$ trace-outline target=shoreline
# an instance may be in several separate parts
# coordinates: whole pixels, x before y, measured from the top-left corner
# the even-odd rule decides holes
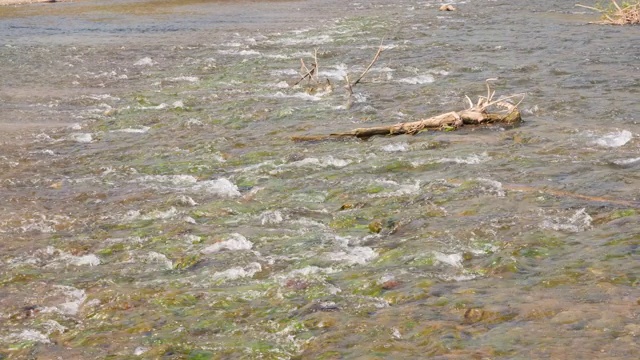
[[[68,0],[0,0],[0,6],[11,5],[20,5],[36,3],[47,3],[64,2]]]

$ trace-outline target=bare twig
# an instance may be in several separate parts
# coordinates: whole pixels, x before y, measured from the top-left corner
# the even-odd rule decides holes
[[[465,97],[469,104],[469,109],[473,108],[474,106],[474,105],[471,99],[466,95],[465,96]]]
[[[611,0],[613,4],[618,10],[618,11],[622,11],[622,8],[619,6],[615,0]]]
[[[380,55],[384,49],[383,45],[384,37],[381,41],[379,48],[370,64],[367,67],[360,76],[360,77],[356,79],[353,83],[349,85],[350,89],[357,85],[368,72],[378,59],[379,59]]]
[[[579,4],[575,4],[575,6],[584,8],[592,10],[599,12],[601,12],[601,14],[604,10],[593,7],[583,5]]]
[[[315,79],[317,83],[319,80],[319,64],[317,54],[318,50],[316,47],[314,50],[314,65],[313,63],[315,70],[314,69]]]
[[[594,23],[602,24],[619,25],[635,24],[636,25],[640,24],[640,2],[636,2],[635,4],[623,3],[622,6],[618,4],[616,0],[611,0],[612,5],[608,9],[585,6],[577,3],[576,6],[577,6],[596,11],[602,14],[602,20]]]
[[[349,77],[348,72],[345,76],[345,79],[347,83],[346,87],[348,91],[350,96],[353,95],[353,90]]]
[[[316,74],[317,72],[316,64],[312,64],[311,69],[308,69],[306,65],[305,64],[303,59],[301,59],[301,71],[305,74],[300,76],[302,77],[295,83],[294,82],[294,86],[297,85],[305,79],[308,78],[311,80],[315,72]]]

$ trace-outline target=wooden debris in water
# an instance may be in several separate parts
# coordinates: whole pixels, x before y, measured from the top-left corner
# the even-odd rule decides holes
[[[593,23],[601,24],[618,25],[636,25],[640,24],[640,1],[638,1],[634,4],[630,3],[623,3],[623,5],[619,5],[615,0],[611,0],[612,3],[610,8],[606,9],[576,4],[577,6],[600,12],[602,15],[602,20]]]
[[[345,79],[347,83],[346,87],[349,93],[349,97],[353,95],[353,87],[355,87],[364,77],[369,71],[372,67],[377,61],[379,59],[380,55],[384,49],[383,45],[384,39],[385,38],[383,38],[377,51],[373,58],[373,59],[367,67],[359,77],[352,83],[350,82],[348,74],[346,75]]]
[[[308,82],[306,91],[309,93],[313,93],[317,91],[332,91],[333,86],[327,78],[326,83],[319,80],[319,72],[318,49],[314,49],[314,60],[308,67],[303,59],[300,59],[301,65],[300,75],[299,79],[292,84],[292,86],[298,85],[306,79]],[[384,37],[380,43],[378,49],[370,63],[356,80],[352,82],[348,74],[345,75],[345,88],[348,93],[348,102],[347,107],[349,107],[351,103],[353,95],[353,88],[362,81],[362,80],[378,60],[381,54],[384,50],[383,41],[384,43]]]
[[[517,104],[512,104],[507,100],[518,97],[523,98],[524,94],[519,94],[494,100],[495,91],[491,90],[488,82],[496,79],[487,79],[487,96],[480,96],[475,104],[467,97],[470,107],[461,111],[454,111],[412,122],[400,123],[392,125],[364,128],[357,128],[347,132],[324,135],[300,136],[293,137],[293,141],[316,141],[337,138],[353,137],[365,139],[378,135],[395,135],[408,134],[413,135],[425,130],[443,130],[448,131],[455,130],[465,125],[477,125],[493,123],[514,124],[521,121],[521,115]]]

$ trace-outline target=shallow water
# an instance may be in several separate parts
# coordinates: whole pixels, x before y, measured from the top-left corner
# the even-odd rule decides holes
[[[638,351],[640,295],[638,288],[640,231],[639,125],[640,57],[637,28],[587,25],[594,18],[578,8],[549,1],[466,1],[456,3],[457,12],[438,12],[439,1],[301,2],[112,1],[108,5],[87,1],[0,8],[0,197],[0,358],[11,358],[372,359],[401,358],[468,359],[595,358],[636,359]],[[291,136],[328,133],[411,120],[466,107],[465,94],[473,99],[486,93],[485,80],[490,78],[498,96],[524,92],[522,125],[512,128],[494,127],[345,141],[293,142]],[[320,79],[329,79],[332,89],[296,85],[301,59],[311,63],[317,48]],[[384,52],[349,101],[343,77],[356,78],[370,62],[382,40]]]

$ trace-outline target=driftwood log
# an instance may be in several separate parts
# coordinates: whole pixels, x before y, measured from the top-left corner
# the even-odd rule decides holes
[[[511,104],[508,100],[514,97],[522,97],[523,95],[516,95],[494,101],[492,99],[495,93],[491,91],[487,83],[487,89],[488,93],[486,97],[481,96],[475,106],[467,96],[470,106],[470,108],[460,111],[455,111],[442,114],[432,117],[412,122],[398,123],[393,125],[362,128],[357,128],[347,132],[335,133],[327,135],[296,136],[292,138],[295,141],[311,141],[328,140],[334,138],[356,137],[362,139],[367,139],[373,136],[382,135],[395,135],[408,134],[413,135],[425,130],[455,130],[465,125],[478,125],[496,123],[511,125],[515,124],[521,121],[521,115],[517,105]]]

